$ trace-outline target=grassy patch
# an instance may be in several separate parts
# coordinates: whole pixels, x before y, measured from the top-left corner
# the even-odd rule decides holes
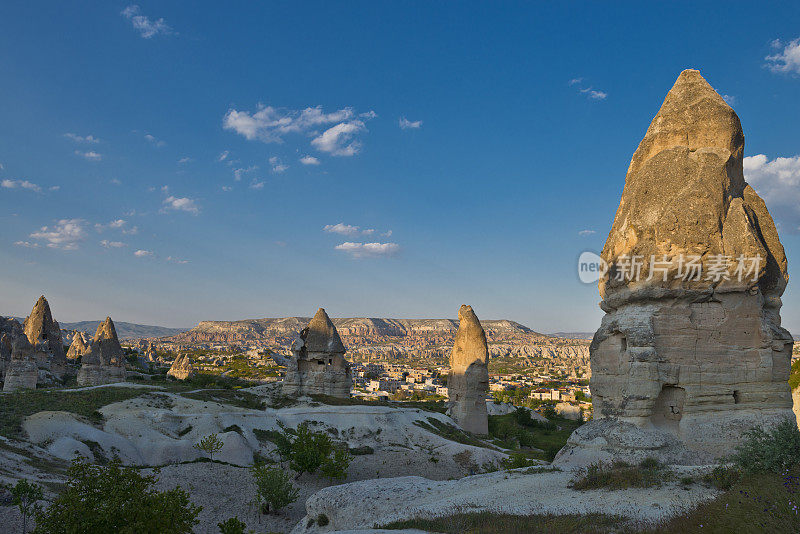
[[[79,391],[70,392],[54,390],[32,390],[0,395],[0,435],[11,437],[19,437],[22,433],[22,421],[26,417],[42,411],[66,411],[86,418],[95,423],[102,422],[102,416],[97,410],[105,405],[130,399],[148,393],[144,390],[120,387],[106,387]]]
[[[687,514],[674,518],[652,531],[656,534],[681,533],[705,533],[762,532],[767,533],[800,532],[800,514],[798,514],[798,500],[800,496],[800,467],[781,473],[760,473],[743,478],[717,499],[703,504]]]
[[[431,519],[416,519],[391,523],[381,528],[397,530],[408,529],[418,529],[433,532],[449,534],[530,534],[534,533],[565,534],[569,533],[602,534],[616,532],[624,522],[623,518],[601,514],[579,515],[575,514],[565,515],[548,515],[542,514],[522,516],[484,512],[461,513],[446,517]]]
[[[214,389],[212,390],[207,390],[184,393],[180,393],[184,397],[196,400],[225,404],[241,408],[257,410],[263,410],[267,407],[263,398],[255,394],[248,392],[229,389]]]
[[[370,455],[375,453],[374,449],[367,445],[363,445],[365,446],[361,446],[353,448],[348,448],[348,452],[352,455],[356,456],[359,455]]]
[[[227,427],[223,429],[223,432],[235,432],[241,435],[243,434],[242,428],[235,424]]]
[[[493,448],[492,446],[470,434],[451,424],[445,423],[433,417],[428,417],[427,422],[421,421],[414,421],[415,425],[448,440],[463,444],[487,448]]]
[[[278,443],[282,443],[283,434],[276,430],[270,430],[258,429],[254,428],[252,431],[255,437],[256,437],[260,444],[264,445],[268,443],[272,443],[277,445]]]
[[[181,430],[176,434],[180,437],[186,436],[185,435],[192,431],[193,427],[194,426],[190,425],[185,428],[186,429]]]
[[[503,448],[524,452],[531,457],[542,460],[551,461],[566,442],[569,436],[582,423],[558,417],[555,417],[547,423],[533,420],[526,410],[518,410],[509,414],[489,416],[489,435],[494,439],[494,443]]]
[[[571,483],[572,488],[578,490],[607,489],[614,490],[630,488],[644,488],[658,486],[665,481],[671,479],[673,474],[668,468],[652,458],[644,459],[638,466],[619,461],[608,463],[599,462],[581,469]]]

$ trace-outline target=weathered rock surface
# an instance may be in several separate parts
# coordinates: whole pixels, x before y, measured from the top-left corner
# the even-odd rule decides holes
[[[792,398],[787,384],[793,337],[780,324],[781,296],[788,280],[786,258],[774,224],[762,200],[744,180],[742,165],[744,138],[738,116],[694,69],[681,73],[632,158],[619,207],[602,254],[610,269],[598,283],[605,317],[590,346],[594,421],[577,429],[555,461],[581,463],[614,457],[633,460],[649,455],[680,463],[706,463],[731,451],[747,429],[776,422],[791,416]],[[689,267],[692,261],[701,268],[699,275]],[[641,269],[637,278],[635,259],[638,255]]]
[[[182,354],[177,356],[167,373],[168,375],[180,380],[184,380],[190,378],[194,375],[194,369],[192,361],[188,355],[189,354]]]
[[[12,342],[12,349],[10,361],[6,370],[3,391],[6,392],[11,392],[23,389],[35,389],[38,381],[38,368],[34,354],[34,349],[26,336],[21,335],[14,338]]]
[[[37,364],[40,368],[48,370],[60,378],[66,371],[67,363],[59,324],[53,319],[49,304],[44,296],[40,296],[35,304],[31,313],[24,321],[24,332],[33,349]]]
[[[66,357],[70,360],[74,360],[84,355],[88,349],[82,332],[78,331],[75,331],[72,342],[67,352]]]
[[[471,307],[463,304],[458,311],[459,325],[450,359],[451,372],[448,382],[448,391],[450,402],[449,414],[464,430],[477,434],[488,434],[488,420],[486,404],[486,396],[488,392],[488,352],[485,332]]]
[[[323,308],[319,308],[316,314],[292,345],[293,357],[288,359],[285,378],[282,386],[284,394],[299,395],[321,394],[344,398],[349,398],[352,381],[350,363],[344,358],[345,348],[334,325]]]
[[[79,385],[98,385],[125,381],[126,374],[124,353],[119,343],[113,322],[109,316],[105,321],[99,325],[94,337],[83,357],[81,368],[78,373],[77,381]]]

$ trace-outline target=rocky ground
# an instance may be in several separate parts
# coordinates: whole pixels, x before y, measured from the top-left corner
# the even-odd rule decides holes
[[[453,422],[443,414],[418,409],[375,405],[326,405],[309,399],[292,406],[259,409],[237,406],[235,400],[218,398],[219,390],[174,391],[140,387],[138,396],[99,408],[104,418],[100,424],[67,412],[40,412],[27,417],[23,424],[28,440],[0,439],[0,481],[11,482],[21,475],[45,485],[52,494],[64,480],[63,468],[69,458],[79,455],[97,460],[116,454],[128,464],[144,466],[143,472],[157,474],[159,489],[184,488],[194,503],[203,507],[196,533],[217,533],[217,523],[236,516],[256,532],[346,532],[367,529],[416,516],[439,516],[467,510],[486,510],[518,514],[607,512],[645,521],[656,520],[688,508],[715,493],[697,484],[686,489],[670,482],[659,488],[579,492],[568,487],[573,474],[543,467],[480,474],[506,456],[500,451],[451,441],[414,423]],[[352,447],[371,447],[373,454],[355,455],[344,483],[306,474],[295,481],[301,493],[297,501],[277,515],[261,515],[254,504],[255,488],[248,468],[255,454],[273,456],[274,444],[259,440],[254,430],[277,430],[279,421],[292,428],[304,420]],[[213,463],[195,461],[202,456],[192,445],[209,433],[219,433],[225,445]],[[18,512],[0,499],[0,514],[10,532],[20,529]],[[269,402],[274,402],[273,385],[245,390]],[[331,522],[325,527],[309,526],[309,519],[325,514]],[[504,406],[491,404],[491,413],[503,413]]]

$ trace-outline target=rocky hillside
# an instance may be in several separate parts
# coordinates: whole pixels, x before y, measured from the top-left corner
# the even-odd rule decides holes
[[[119,339],[128,339],[172,336],[183,332],[187,329],[172,328],[115,321],[115,326]],[[89,337],[93,336],[102,321],[81,321],[73,323],[60,323],[62,330],[71,331],[80,331],[86,333]]]
[[[406,356],[435,360],[446,360],[458,328],[458,321],[451,319],[337,318],[333,321],[348,351],[348,357],[374,358]],[[241,347],[264,348],[286,353],[292,341],[309,322],[307,317],[253,319],[236,321],[203,321],[191,330],[160,340],[183,347],[200,347],[214,345],[237,345]],[[481,324],[486,332],[491,358],[514,358],[527,365],[541,359],[552,360],[564,359],[577,365],[588,364],[588,341],[569,339],[540,334],[521,324],[508,320],[482,320]]]

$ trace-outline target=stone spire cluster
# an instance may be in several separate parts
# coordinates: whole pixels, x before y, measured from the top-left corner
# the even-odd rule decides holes
[[[598,283],[605,315],[590,347],[591,380],[594,420],[578,428],[556,461],[579,463],[615,458],[634,460],[650,455],[674,463],[705,463],[729,452],[750,427],[773,424],[792,415],[792,400],[787,383],[793,338],[780,324],[781,297],[788,280],[786,256],[764,202],[745,181],[743,171],[744,136],[738,116],[695,69],[681,73],[652,122],[631,161],[618,210],[601,256],[609,268]]]
[[[41,295],[34,306],[30,315],[25,319],[23,328],[26,336],[33,349],[38,368],[49,371],[58,378],[62,378],[67,369],[60,326],[53,318],[48,301]]]
[[[451,373],[448,382],[448,392],[451,403],[449,414],[462,429],[477,434],[488,434],[488,417],[486,403],[489,379],[488,372],[488,351],[485,331],[470,305],[462,305],[458,311],[459,324],[450,358]]]
[[[125,361],[124,353],[118,339],[112,318],[107,317],[105,321],[99,325],[91,343],[82,357],[82,364],[77,379],[79,385],[96,385],[119,382],[123,382],[126,378]]]
[[[283,393],[291,395],[302,395],[319,394],[345,398],[349,398],[352,385],[352,376],[350,364],[344,357],[346,350],[334,325],[323,308],[319,308],[307,327],[301,331],[300,335],[294,342],[292,346],[293,357],[288,359],[285,377],[282,388]]]

